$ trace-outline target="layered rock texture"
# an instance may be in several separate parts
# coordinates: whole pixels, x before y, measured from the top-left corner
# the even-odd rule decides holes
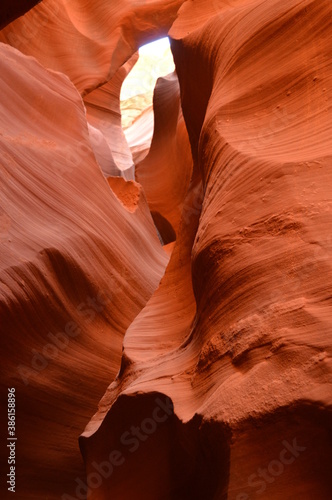
[[[330,0],[272,0],[122,1],[44,0],[23,16],[20,6],[9,19],[4,6],[0,36],[1,96],[0,119],[0,290],[2,393],[15,386],[17,397],[17,499],[166,500],[330,499],[332,490],[331,402],[332,255],[332,33]],[[121,83],[135,63],[139,45],[169,34],[176,72],[157,80],[152,105],[123,133],[119,101]]]

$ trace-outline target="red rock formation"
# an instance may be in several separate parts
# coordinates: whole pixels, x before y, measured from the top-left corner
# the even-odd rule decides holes
[[[134,162],[134,164],[137,164],[144,159],[147,155],[149,151],[151,145],[153,132],[154,122],[153,108],[151,107],[145,109],[139,117],[135,120],[131,126],[124,131],[126,139],[130,148]]]
[[[260,499],[329,499],[331,495],[331,286],[332,221],[331,60],[331,3],[327,0],[246,0],[178,2],[120,2],[116,8],[108,3],[63,2],[58,14],[53,0],[46,1],[4,29],[0,37],[41,63],[5,45],[0,45],[3,100],[1,147],[1,308],[5,386],[16,386],[20,396],[21,484],[18,498],[47,498],[107,500]],[[169,30],[179,83],[173,78],[160,81],[154,97],[155,129],[151,149],[143,159],[146,130],[138,130],[139,119],[126,134],[134,148],[137,182],[117,177],[115,145],[107,131],[112,123],[120,133],[118,107],[119,83],[126,72],[124,65],[142,43]],[[51,358],[49,332],[67,334],[68,345]],[[18,47],[18,36],[23,26],[33,31],[45,14],[48,24]],[[162,248],[152,221],[151,210],[164,241],[169,241],[168,222],[176,231],[176,241]],[[100,127],[99,109],[92,123],[91,116],[101,102],[108,126]],[[25,388],[19,366],[35,368]],[[34,367],[36,351],[48,360],[43,371]],[[85,479],[75,443],[81,431],[80,446],[86,469]],[[87,103],[90,128],[80,93]],[[117,109],[114,122],[109,118],[111,109]],[[109,382],[95,415],[89,420]],[[191,165],[187,131],[193,160]],[[141,120],[148,123],[148,111]]]
[[[136,165],[136,178],[142,185],[146,194],[148,203],[155,222],[164,241],[168,242],[175,239],[179,223],[184,200],[187,193],[192,172],[192,161],[188,137],[181,111],[180,105],[178,80],[174,73],[158,80],[155,88],[153,106],[155,119],[154,124],[154,134],[148,155]]]
[[[138,54],[135,54],[129,61],[120,68],[109,82],[90,93],[85,97],[84,101],[86,108],[88,122],[102,134],[94,149],[96,155],[99,163],[105,175],[123,175],[125,178],[133,180],[134,178],[133,158],[121,125],[120,96],[121,86],[124,80],[138,59]],[[103,153],[99,152],[102,144]]]
[[[46,70],[36,60],[27,57],[11,47],[1,44],[1,87],[4,110],[0,113],[1,183],[1,258],[0,264],[1,302],[2,366],[6,375],[2,383],[3,392],[8,387],[17,387],[17,430],[19,451],[17,469],[18,498],[58,498],[64,492],[73,493],[74,477],[84,474],[77,439],[110,381],[116,374],[119,368],[124,333],[158,284],[168,259],[161,247],[143,194],[138,190],[136,205],[129,209],[113,194],[96,162],[91,149],[83,103],[77,91],[66,76]],[[127,244],[127,237],[135,246]]]
[[[180,83],[182,104],[196,168],[201,172],[204,188],[203,208],[191,255],[192,280],[196,304],[195,319],[172,288],[181,285],[178,275],[169,276],[174,254],[161,286],[127,331],[120,375],[102,400],[99,412],[83,434],[81,444],[87,467],[91,498],[133,498],[132,484],[136,485],[135,498],[263,498],[329,498],[331,490],[329,467],[331,453],[328,438],[331,421],[331,304],[331,237],[331,177],[330,100],[331,64],[328,56],[332,42],[329,29],[330,2],[246,2],[213,3],[209,11],[205,2],[185,3],[171,30],[173,52]],[[114,448],[121,453],[109,476],[96,489],[91,479],[96,465],[107,459]],[[158,392],[172,399],[174,413],[158,426]],[[179,321],[186,319],[173,338],[175,304],[179,304]],[[124,413],[134,414],[138,409],[133,428],[130,419],[120,420]],[[119,493],[125,477],[132,481]]]
[[[91,91],[101,84],[108,82],[120,67],[138,50],[139,46],[166,35],[183,0],[165,0],[149,1],[121,0],[111,3],[104,0],[89,2],[81,0],[44,0],[24,16],[16,20],[5,28],[0,35],[0,41],[14,46],[25,54],[35,56],[45,67],[66,73],[82,95]]]

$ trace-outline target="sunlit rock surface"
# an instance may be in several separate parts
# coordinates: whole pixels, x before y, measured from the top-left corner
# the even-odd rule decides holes
[[[143,111],[152,105],[153,95],[153,91],[158,77],[165,76],[174,71],[174,62],[167,37],[144,46],[139,50],[139,58],[133,69],[129,74],[121,88],[120,101],[123,128],[125,129],[131,125],[137,117],[139,117]]]

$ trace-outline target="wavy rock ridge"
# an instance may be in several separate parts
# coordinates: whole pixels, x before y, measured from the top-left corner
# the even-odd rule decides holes
[[[22,402],[18,419],[21,445],[19,499],[46,498],[107,500],[260,499],[331,498],[331,290],[332,216],[331,63],[332,33],[330,27],[332,7],[328,0],[259,0],[139,2],[121,1],[116,8],[101,0],[95,2],[46,0],[0,31],[2,89],[1,132],[1,259],[0,263],[2,356],[5,371],[4,388],[15,386]],[[131,151],[121,128],[119,103],[120,85],[135,61],[138,46],[168,32],[177,72],[157,82],[153,105],[155,126],[149,151],[146,140],[149,110],[125,132],[132,145]],[[85,471],[76,447],[79,440]]]

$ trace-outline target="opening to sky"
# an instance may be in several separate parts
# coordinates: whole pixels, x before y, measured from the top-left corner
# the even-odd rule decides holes
[[[136,64],[123,83],[121,90],[120,99],[123,125],[125,129],[143,110],[152,105],[153,91],[157,79],[174,71],[175,68],[171,51],[168,37],[166,37],[142,46],[139,50],[139,58]]]

